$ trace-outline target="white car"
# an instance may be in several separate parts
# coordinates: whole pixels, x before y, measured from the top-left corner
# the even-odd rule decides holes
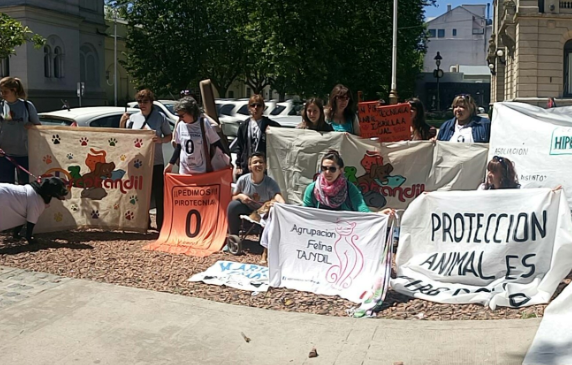
[[[271,119],[279,123],[283,127],[290,128],[294,128],[303,121],[302,120],[301,114],[303,107],[303,103],[290,100],[286,101],[277,103],[273,110],[271,110],[268,116]]]
[[[94,127],[119,128],[119,123],[122,115],[126,112],[132,114],[139,112],[139,109],[134,108],[114,107],[109,107],[101,106],[99,107],[87,107],[57,110],[50,112],[43,112],[38,114],[40,121],[42,125],[76,126],[83,127]],[[173,153],[174,149],[170,142],[162,144],[164,161],[165,165],[168,163]],[[169,120],[171,130],[173,130],[175,123]]]
[[[174,104],[177,102],[173,100],[160,100],[155,102],[154,100],[153,105],[159,108],[161,112],[163,112],[168,119],[175,124],[179,119],[174,110]],[[139,109],[138,102],[127,102],[128,107],[132,108]]]

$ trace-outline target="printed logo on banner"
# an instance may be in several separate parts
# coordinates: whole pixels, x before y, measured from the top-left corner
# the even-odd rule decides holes
[[[218,226],[218,213],[220,208],[220,202],[221,184],[210,184],[212,185],[192,186],[176,186],[172,189],[173,213],[173,217],[178,207],[188,209],[185,220],[185,230],[186,236],[191,240],[178,243],[182,246],[203,247],[204,238],[209,234],[202,229],[203,223],[203,216],[210,216],[214,221],[208,223],[214,227]],[[178,220],[171,220],[171,229]]]
[[[552,133],[551,140],[550,151],[550,155],[572,155],[572,128],[560,127],[556,127]]]
[[[339,235],[338,239],[334,242],[334,251],[338,260],[337,264],[330,267],[326,274],[328,282],[334,284],[334,287],[346,289],[350,287],[355,279],[359,276],[363,269],[364,265],[364,257],[362,252],[358,246],[359,235],[353,234],[356,224],[355,222],[339,221],[336,227],[336,231]]]
[[[71,187],[82,188],[81,198],[96,200],[101,200],[108,195],[106,189],[110,189],[119,190],[122,194],[126,194],[131,190],[143,191],[143,175],[138,176],[133,174],[127,179],[122,179],[127,172],[122,169],[117,169],[114,161],[106,162],[107,151],[103,150],[95,150],[92,147],[86,156],[85,164],[89,170],[82,173],[82,166],[73,164],[67,166],[67,171],[59,167],[55,168],[51,168],[39,175],[42,177],[59,177],[63,179],[71,191]],[[143,164],[139,159],[134,159],[133,164],[136,170]],[[74,160],[75,156],[71,153],[67,155],[68,160]],[[59,136],[57,140],[59,142]]]

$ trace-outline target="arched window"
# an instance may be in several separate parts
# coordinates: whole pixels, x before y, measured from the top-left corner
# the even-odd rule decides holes
[[[64,55],[63,51],[61,47],[57,46],[54,51],[53,66],[53,70],[54,70],[53,74],[55,78],[63,78],[64,76]]]
[[[568,40],[564,46],[564,96],[572,96],[572,40]]]
[[[44,45],[44,75],[47,79],[52,77],[52,58],[51,60],[52,55],[50,46],[46,45],[45,47]]]
[[[97,54],[95,50],[92,46],[88,44],[84,44],[80,49],[80,75],[81,81],[85,82],[87,86],[98,86],[99,74],[98,69],[99,65],[98,58]]]

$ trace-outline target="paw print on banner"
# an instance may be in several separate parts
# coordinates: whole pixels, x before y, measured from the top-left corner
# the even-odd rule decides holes
[[[99,219],[99,214],[98,210],[92,210],[91,217],[94,219]]]
[[[132,220],[134,219],[134,215],[133,212],[129,211],[128,210],[125,214],[125,218],[128,220]]]
[[[142,147],[143,145],[143,143],[142,139],[135,139],[134,142],[134,146],[138,148]]]
[[[54,215],[54,220],[57,222],[61,222],[63,219],[63,217],[62,213],[58,212],[57,211]]]
[[[90,140],[86,137],[82,137],[82,139],[81,137],[79,141],[81,145],[82,146],[87,146],[89,141]]]
[[[117,142],[118,141],[114,138],[111,138],[108,140],[109,146],[116,146]]]
[[[57,134],[52,136],[52,140],[53,144],[60,144],[60,142],[61,138]]]
[[[79,211],[79,207],[77,205],[73,204],[72,204],[70,208],[73,212],[77,212]]]
[[[134,166],[135,168],[139,168],[141,167],[143,163],[139,159],[135,159],[137,160],[134,160]]]
[[[123,161],[125,161],[127,157],[126,158],[126,154],[125,156],[124,154],[120,156],[120,160]]]
[[[43,157],[43,161],[47,164],[51,164],[52,162],[52,157],[51,155],[47,155]]]
[[[69,153],[65,156],[70,160],[73,159],[74,156],[73,153]]]
[[[130,198],[129,202],[134,205],[137,203],[138,199],[138,197],[134,195],[133,194]]]
[[[116,211],[117,210],[119,209],[119,204],[115,203],[113,207]]]

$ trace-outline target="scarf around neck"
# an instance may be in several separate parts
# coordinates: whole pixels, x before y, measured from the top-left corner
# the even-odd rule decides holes
[[[315,183],[314,192],[317,201],[322,205],[335,209],[341,206],[346,201],[348,192],[346,178],[341,174],[333,183],[329,184],[321,172]]]

